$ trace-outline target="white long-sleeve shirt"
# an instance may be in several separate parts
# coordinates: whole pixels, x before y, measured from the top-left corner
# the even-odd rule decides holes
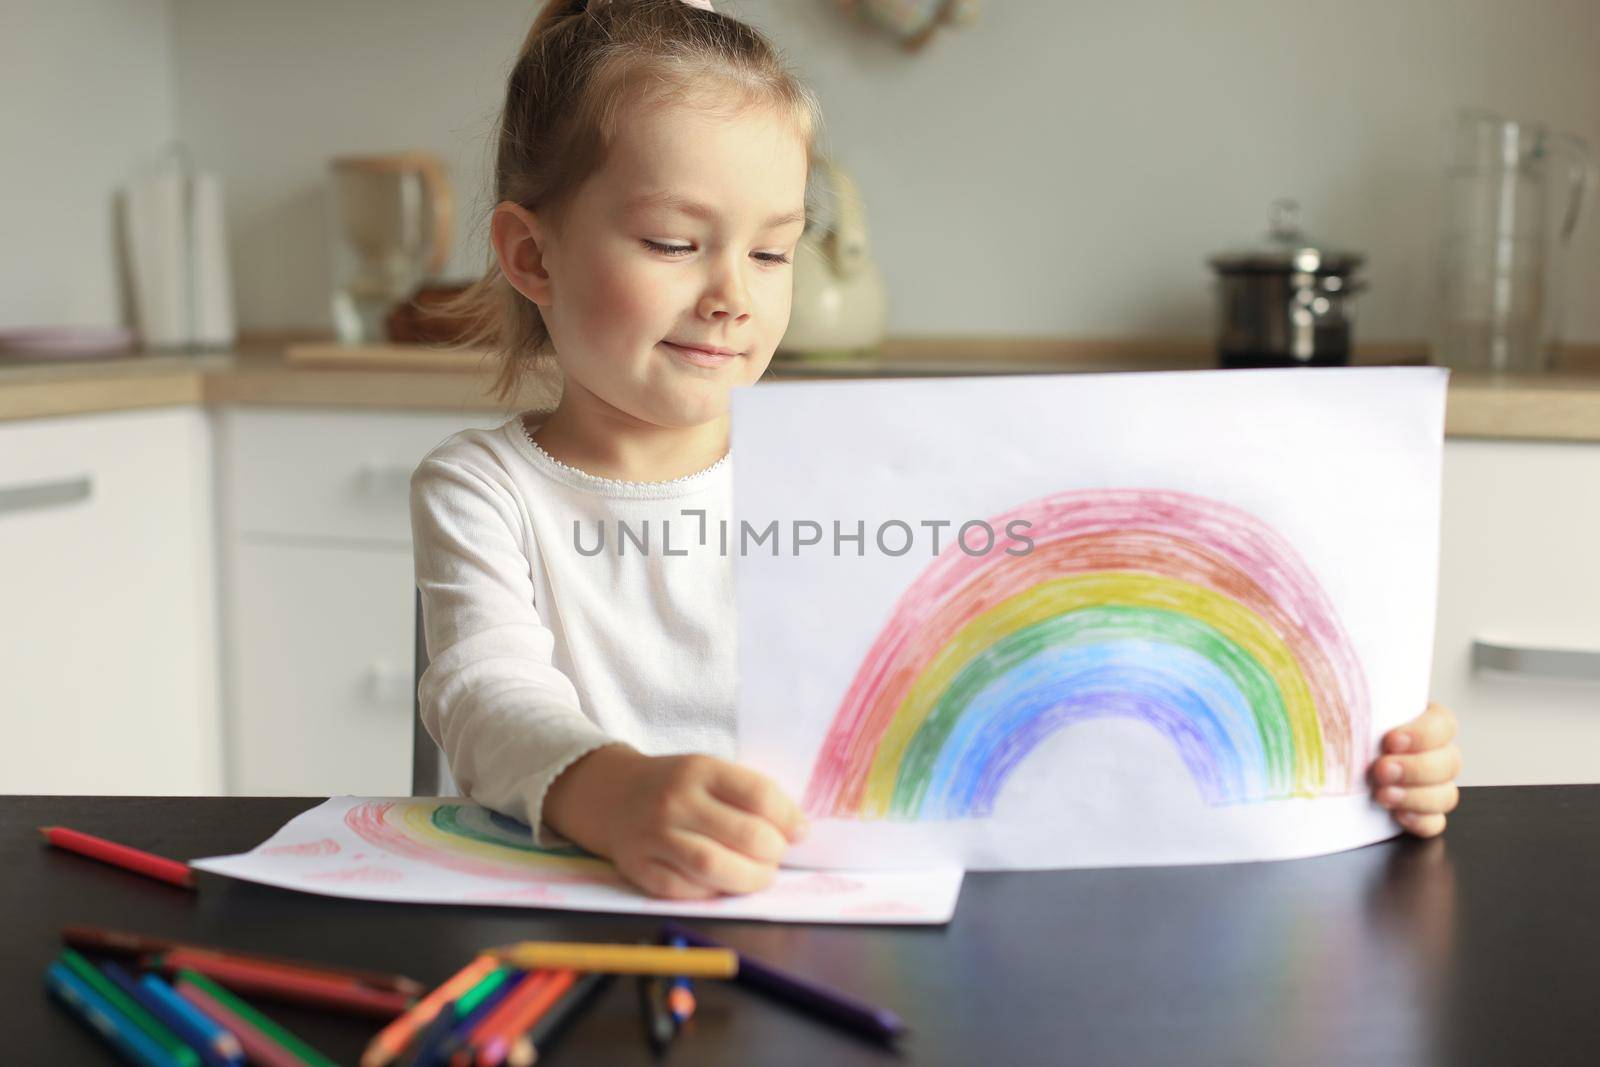
[[[735,617],[731,559],[719,549],[718,525],[731,514],[732,456],[697,473],[667,482],[626,482],[593,476],[556,461],[530,439],[519,416],[492,430],[465,429],[426,455],[410,480],[416,582],[420,591],[430,663],[419,682],[420,714],[465,796],[529,823],[542,843],[554,840],[542,823],[543,799],[552,780],[582,755],[618,740],[651,755],[697,752],[732,758],[735,748]]]

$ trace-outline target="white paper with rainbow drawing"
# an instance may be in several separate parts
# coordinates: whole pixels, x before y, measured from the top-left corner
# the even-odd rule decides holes
[[[192,866],[205,871],[301,892],[390,902],[513,906],[570,910],[806,922],[892,924],[938,924],[951,919],[962,880],[962,870],[833,872],[781,870],[768,890],[701,901],[650,899],[624,881],[612,864],[573,847],[536,847],[527,826],[462,798],[370,798],[334,797],[292,819],[268,840],[248,853],[193,861]]]
[[[814,829],[790,860],[814,866],[894,867],[953,861],[981,869],[1241,861],[1309,855],[1369,844],[1399,829],[1369,798],[1365,775],[1381,733],[1424,710],[1434,627],[1445,370],[1434,368],[1335,368],[764,385],[735,395],[735,555],[740,623],[740,756],[803,800]]]

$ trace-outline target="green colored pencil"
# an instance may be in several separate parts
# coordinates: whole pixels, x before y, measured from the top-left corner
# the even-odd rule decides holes
[[[82,955],[71,949],[63,949],[60,960],[75,974],[104,998],[156,1043],[182,1067],[200,1067],[199,1055],[146,1009],[116,985]]]
[[[482,1001],[494,992],[507,980],[518,973],[515,968],[503,967],[492,971],[459,998],[455,1010],[457,1019],[464,1018],[472,1013]]]
[[[203,991],[242,1019],[258,1029],[262,1034],[281,1045],[291,1053],[314,1067],[337,1067],[336,1063],[224,988],[205,976],[191,970],[180,969],[177,976]]]

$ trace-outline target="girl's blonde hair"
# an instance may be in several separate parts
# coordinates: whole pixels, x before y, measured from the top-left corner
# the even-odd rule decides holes
[[[767,107],[788,123],[804,146],[808,167],[807,215],[822,121],[818,98],[788,68],[775,47],[758,30],[731,17],[678,0],[549,0],[534,20],[510,76],[498,133],[493,202],[512,201],[547,218],[559,232],[562,210],[579,187],[605,163],[625,107],[681,103],[736,111]],[[502,401],[515,396],[529,368],[549,353],[550,335],[537,306],[515,290],[502,274],[491,247],[486,275],[437,311],[462,326],[461,344],[491,351],[500,363],[494,394]]]

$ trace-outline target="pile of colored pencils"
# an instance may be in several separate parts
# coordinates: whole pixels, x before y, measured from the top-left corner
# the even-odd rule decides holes
[[[526,1067],[564,1031],[616,974],[637,974],[642,988],[666,978],[678,989],[687,990],[689,976],[731,977],[738,971],[738,957],[730,949],[675,946],[526,942],[484,952],[374,1037],[361,1060],[361,1067],[385,1067],[394,1062],[410,1067],[494,1067],[499,1064]],[[653,1027],[647,1031],[658,1049],[671,1039],[693,1011],[692,995],[675,997],[676,1011],[663,995],[661,1017],[646,1016]]]
[[[46,985],[76,1016],[95,1029],[125,1060],[150,1067],[230,1067],[248,1062],[269,1067],[330,1067],[333,1061],[243,999],[249,995],[386,1021],[360,1057],[361,1067],[528,1067],[566,1030],[616,974],[636,975],[645,1035],[659,1054],[682,1032],[696,1011],[691,978],[727,979],[843,1028],[890,1042],[905,1031],[899,1017],[822,985],[740,955],[687,928],[668,922],[658,943],[610,944],[527,942],[485,950],[431,992],[410,978],[187,944],[79,925],[61,931],[66,947],[46,972]]]
[[[265,956],[242,954],[86,926],[69,926],[61,932],[67,946],[46,971],[46,987],[127,1061],[154,1067],[211,1067],[249,1062],[275,1067],[332,1067],[333,1061],[243,999],[245,993],[371,1017],[390,1018],[408,1009],[423,986],[410,979]]]

